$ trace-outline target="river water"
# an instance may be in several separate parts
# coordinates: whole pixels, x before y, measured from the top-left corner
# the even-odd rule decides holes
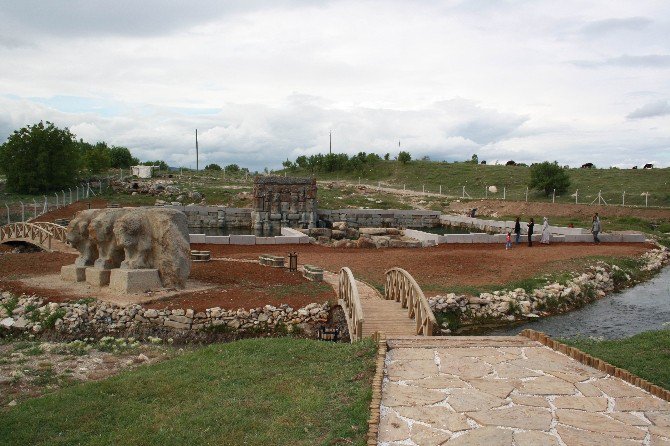
[[[527,328],[543,332],[555,338],[571,338],[579,336],[586,337],[601,337],[607,339],[627,337],[646,331],[670,328],[670,267],[666,267],[651,280],[616,294],[609,295],[580,309],[564,314],[548,317],[535,321],[525,323],[512,328],[498,329],[484,333],[488,335],[514,335]]]

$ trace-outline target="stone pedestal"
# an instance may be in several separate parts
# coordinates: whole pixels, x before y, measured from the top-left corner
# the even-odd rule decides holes
[[[146,291],[162,288],[162,284],[157,269],[112,269],[109,285],[111,289],[117,292],[124,293],[142,293]]]
[[[87,267],[82,267],[72,264],[74,265],[66,265],[61,268],[61,279],[68,282],[82,282],[86,280],[86,276],[85,272]]]
[[[107,269],[103,269],[94,267],[86,267],[85,272],[85,278],[87,283],[94,286],[100,287],[109,285],[110,281],[110,274],[111,270]]]

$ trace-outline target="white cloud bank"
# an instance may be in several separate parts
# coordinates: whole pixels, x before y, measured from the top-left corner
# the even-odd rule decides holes
[[[427,156],[438,160],[468,159],[477,152],[480,159],[526,161],[557,160],[560,164],[633,165],[648,162],[670,166],[670,115],[666,110],[670,93],[670,15],[661,0],[630,3],[584,2],[391,2],[361,1],[301,2],[160,2],[100,1],[0,2],[0,58],[0,141],[17,128],[45,119],[70,128],[79,138],[127,146],[142,159],[165,159],[171,165],[194,166],[194,129],[198,128],[202,163],[235,163],[255,169],[279,167],[282,159],[328,151],[328,132],[332,130],[334,151],[396,153],[399,143],[416,157]]]

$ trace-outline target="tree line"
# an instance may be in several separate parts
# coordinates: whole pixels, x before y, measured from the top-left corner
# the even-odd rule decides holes
[[[128,148],[119,146],[109,146],[105,141],[92,144],[76,138],[67,128],[61,129],[49,121],[27,126],[13,132],[0,147],[0,171],[7,177],[7,190],[14,192],[35,194],[72,186],[81,180],[106,171],[111,168],[126,168],[139,164],[139,160],[133,156]]]

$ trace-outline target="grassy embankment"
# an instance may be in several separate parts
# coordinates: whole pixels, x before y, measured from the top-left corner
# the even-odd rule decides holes
[[[0,436],[5,444],[60,445],[80,444],[93,445],[123,444],[146,445],[275,445],[280,444],[303,445],[364,444],[371,393],[370,384],[374,369],[375,344],[370,341],[354,344],[338,344],[286,338],[245,340],[226,344],[214,344],[163,362],[120,374],[107,380],[68,387],[43,397],[26,401],[2,414],[0,418]]]
[[[662,387],[670,390],[670,330],[665,330],[645,332],[628,338],[613,340],[598,340],[582,338],[559,340],[564,343],[577,348],[593,356],[604,360],[615,366],[625,369],[638,376]]]

